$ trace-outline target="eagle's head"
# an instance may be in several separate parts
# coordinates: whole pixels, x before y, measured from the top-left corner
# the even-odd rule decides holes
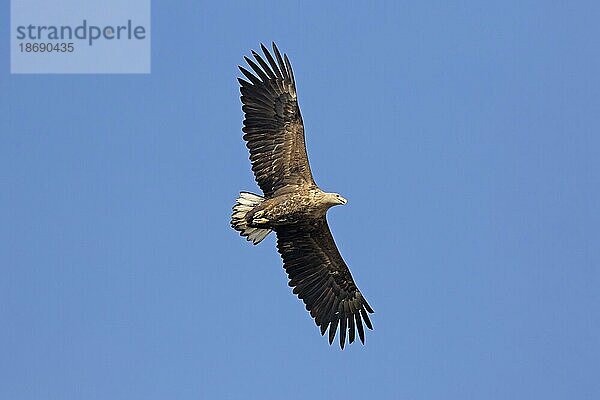
[[[347,202],[347,200],[339,194],[337,193],[326,193],[325,196],[325,200],[327,204],[331,207],[331,206],[340,205],[345,205]]]

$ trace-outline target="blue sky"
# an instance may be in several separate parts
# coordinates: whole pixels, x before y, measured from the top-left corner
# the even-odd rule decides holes
[[[152,10],[152,73],[148,75],[10,75],[8,56],[0,63],[0,300],[0,399],[197,399],[286,398],[527,399],[600,399],[600,271],[600,161],[600,48],[600,8],[595,1],[558,4],[547,2],[436,2],[334,5],[259,1],[226,5],[222,2],[154,2]],[[235,70],[249,50],[275,39],[294,65],[312,169],[320,187],[347,196],[350,204],[330,210],[329,219],[336,240],[358,284],[376,312],[365,346],[330,347],[290,290],[271,236],[254,248],[229,229],[229,214],[238,190],[256,190],[241,137],[241,112]],[[1,7],[0,53],[8,55],[8,7]]]

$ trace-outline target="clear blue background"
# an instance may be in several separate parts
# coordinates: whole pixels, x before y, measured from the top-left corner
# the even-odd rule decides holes
[[[321,398],[490,399],[600,399],[600,258],[599,254],[600,146],[600,9],[596,2],[516,2],[491,5],[480,2],[375,5],[241,2],[237,4],[154,2],[152,13],[152,75],[9,75],[9,59],[2,58],[0,80],[0,321],[0,399],[317,399]],[[239,190],[256,190],[243,142],[236,65],[260,42],[277,41],[290,56],[295,70],[311,162],[319,185],[348,197],[349,205],[331,210],[330,221],[336,240],[359,285],[376,312],[366,346],[330,347],[290,290],[272,236],[254,248],[228,228],[230,208]],[[8,55],[8,7],[3,4],[0,51]]]

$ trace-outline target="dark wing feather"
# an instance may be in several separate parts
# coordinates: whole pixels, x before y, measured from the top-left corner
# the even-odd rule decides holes
[[[298,104],[294,78],[290,63],[286,55],[283,59],[277,47],[273,44],[275,59],[265,47],[261,45],[266,61],[256,52],[251,52],[256,62],[247,57],[244,58],[253,72],[239,66],[240,70],[247,80],[239,78],[242,106],[245,115],[243,133],[249,150],[252,167],[257,183],[267,197],[272,197],[279,189],[283,190],[288,186],[297,186],[314,184],[306,152],[303,123]]]
[[[363,321],[368,328],[373,329],[367,313],[373,313],[373,311],[356,286],[349,270],[338,250],[325,218],[308,221],[304,223],[276,228],[278,242],[277,246],[284,262],[284,267],[288,275],[293,292],[301,299],[319,327],[322,335],[329,329],[329,343],[333,342],[338,325],[340,326],[340,347],[344,348],[347,332],[349,336],[349,344],[354,341],[356,328],[360,339],[364,343]]]

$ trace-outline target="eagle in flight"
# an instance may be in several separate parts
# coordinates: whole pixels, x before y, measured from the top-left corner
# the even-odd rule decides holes
[[[298,104],[294,75],[287,54],[282,57],[277,47],[273,42],[273,56],[265,46],[260,44],[265,58],[252,50],[254,60],[244,57],[253,72],[239,66],[240,71],[247,79],[238,78],[245,117],[242,130],[244,139],[249,150],[253,174],[265,197],[242,191],[233,208],[231,226],[254,244],[258,244],[273,230],[277,236],[277,246],[294,293],[301,299],[323,335],[329,328],[328,337],[331,345],[340,326],[339,343],[343,350],[347,334],[349,343],[354,342],[356,330],[364,345],[364,325],[373,329],[368,314],[374,312],[357,287],[335,243],[326,219],[326,212],[331,206],[347,204],[347,200],[338,194],[324,192],[316,184],[311,173],[305,143],[303,122]]]

